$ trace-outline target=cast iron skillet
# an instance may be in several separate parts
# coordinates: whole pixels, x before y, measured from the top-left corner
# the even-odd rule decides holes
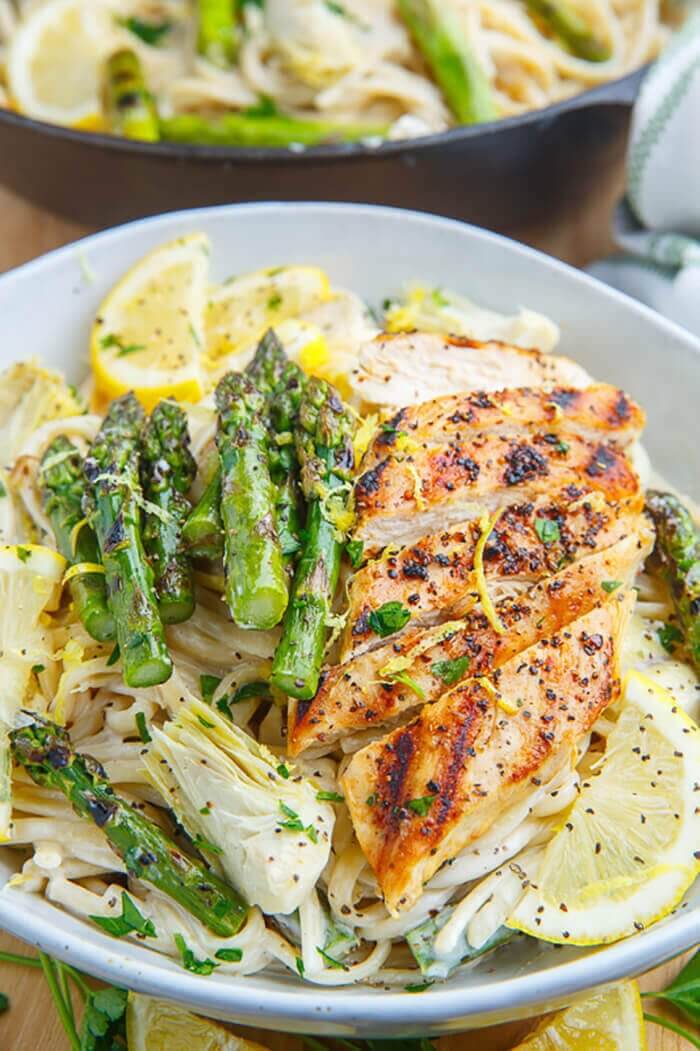
[[[358,144],[317,147],[298,153],[277,149],[240,149],[140,143],[48,125],[0,109],[0,182],[42,207],[93,227],[104,227],[134,218],[182,208],[243,201],[315,199],[329,201],[361,201],[423,210],[458,218],[513,235],[519,230],[552,222],[589,202],[624,154],[630,111],[645,70],[641,70],[544,109],[485,125],[462,127],[414,140],[385,143],[374,149]]]

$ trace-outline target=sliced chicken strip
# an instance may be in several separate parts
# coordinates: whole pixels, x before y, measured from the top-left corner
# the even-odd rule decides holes
[[[466,441],[416,451],[401,457],[389,456],[357,479],[354,492],[357,515],[354,536],[364,542],[367,552],[371,553],[391,544],[406,545],[435,530],[448,528],[451,524],[481,517],[484,512],[494,513],[515,502],[534,500],[548,493],[564,491],[567,499],[574,501],[592,491],[600,491],[608,501],[617,503],[638,486],[637,476],[621,450],[606,442],[589,442],[571,434],[565,444],[552,445],[547,434],[538,433],[531,436],[519,438],[485,434]]]
[[[411,630],[464,614],[478,598],[473,558],[482,532],[480,523],[473,521],[439,533],[429,535],[402,549],[388,548],[381,557],[368,563],[354,575],[348,589],[349,610],[340,646],[340,658],[343,662],[372,647],[384,641],[375,633],[372,613],[388,602],[399,602],[411,615],[404,630]],[[598,494],[572,502],[565,494],[507,507],[492,529],[483,549],[483,570],[495,599],[504,585],[533,583],[571,561],[609,545],[637,528],[644,497],[637,484],[622,504],[610,505]]]
[[[443,696],[439,702],[425,706],[416,720],[356,753],[340,780],[358,840],[376,875],[389,912],[394,916],[416,904],[426,883],[441,865],[486,831],[505,807],[517,802],[566,758],[578,739],[588,733],[599,714],[620,695],[619,662],[620,639],[634,600],[634,592],[615,593],[609,600],[507,662],[488,679],[473,680]]]
[[[482,342],[463,337],[421,332],[409,333],[381,334],[360,349],[358,367],[351,376],[350,383],[354,391],[367,403],[396,409],[446,395],[457,394],[466,390],[493,391],[513,387],[563,386],[586,387],[593,381],[581,366],[567,358],[524,349],[497,341]]]
[[[407,634],[399,640],[325,671],[317,696],[310,702],[290,702],[287,745],[293,756],[313,746],[331,744],[346,734],[394,722],[415,708],[438,699],[446,690],[465,679],[487,675],[545,635],[555,633],[605,600],[607,595],[630,584],[653,546],[653,532],[641,516],[627,538],[562,570],[517,598],[507,598],[496,605],[496,615],[506,632],[500,634],[480,609],[461,619],[426,631]]]
[[[570,387],[509,389],[497,392],[474,391],[440,398],[403,408],[382,425],[363,458],[362,471],[368,470],[392,453],[407,453],[418,445],[431,446],[463,441],[481,433],[510,436],[527,435],[534,429],[550,434],[550,444],[557,447],[568,434],[575,434],[590,441],[603,440],[613,442],[621,448],[626,448],[640,437],[645,423],[645,412],[620,389],[606,384],[598,384],[582,390]]]

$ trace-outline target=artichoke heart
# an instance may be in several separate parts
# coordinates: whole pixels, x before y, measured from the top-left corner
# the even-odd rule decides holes
[[[331,805],[317,801],[315,785],[277,760],[268,750],[206,704],[192,698],[163,729],[152,728],[152,743],[144,759],[148,774],[214,870],[220,871],[250,904],[259,906],[265,913],[289,914],[296,910],[315,885],[329,858],[334,815]]]

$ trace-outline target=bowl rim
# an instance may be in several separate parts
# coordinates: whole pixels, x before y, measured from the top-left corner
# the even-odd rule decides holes
[[[638,935],[608,946],[592,947],[592,952],[543,970],[528,972],[487,985],[456,986],[436,984],[426,996],[362,986],[336,988],[291,985],[270,991],[255,984],[255,975],[237,980],[230,976],[201,977],[184,971],[168,958],[137,945],[121,946],[119,942],[91,929],[89,942],[83,937],[83,922],[42,898],[42,908],[33,911],[31,898],[7,886],[0,891],[0,927],[97,977],[164,998],[184,1002],[202,1012],[227,1017],[252,1025],[273,1027],[279,1017],[295,1032],[310,1028],[330,1033],[332,1027],[359,1027],[366,1035],[454,1030],[460,1025],[483,1026],[561,1003],[587,990],[643,972],[700,943],[700,907],[679,907],[673,916]],[[532,248],[467,223],[422,212],[376,205],[323,202],[258,202],[181,210],[141,219],[93,234],[49,252],[0,276],[0,298],[25,280],[40,279],[43,272],[75,262],[76,252],[108,244],[144,227],[154,230],[233,215],[301,211],[329,221],[338,212],[357,218],[401,217],[433,231],[463,229],[474,244],[492,242],[502,251],[523,257],[541,270],[564,273],[574,292],[577,285],[592,288],[597,296],[641,317],[648,324],[691,349],[700,358],[700,340],[646,306],[589,275]],[[63,926],[41,916],[46,907],[59,910],[66,920]]]
[[[231,147],[162,142],[151,143],[132,140],[99,132],[89,132],[43,121],[0,107],[0,126],[32,131],[40,135],[122,154],[155,158],[171,158],[205,162],[235,161],[242,164],[255,164],[268,161],[284,165],[370,161],[408,154],[423,153],[442,146],[453,147],[480,137],[504,133],[540,123],[546,124],[567,112],[593,105],[631,105],[649,67],[648,63],[622,76],[602,83],[545,107],[513,116],[479,124],[463,125],[427,135],[393,141],[383,140],[374,146],[361,142],[310,147],[296,150],[284,147]]]

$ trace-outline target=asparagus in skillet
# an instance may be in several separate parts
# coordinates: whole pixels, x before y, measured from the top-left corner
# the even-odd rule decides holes
[[[306,540],[295,574],[290,601],[284,620],[283,634],[273,660],[272,683],[286,694],[302,699],[310,699],[316,692],[327,633],[328,620],[338,579],[343,544],[347,530],[349,480],[353,467],[352,435],[354,428],[352,419],[332,386],[321,379],[310,379],[304,390],[295,437],[296,450],[301,468],[301,486],[307,501]]]
[[[79,451],[65,435],[59,435],[50,444],[43,455],[39,470],[39,481],[44,509],[51,523],[58,550],[71,565],[88,565],[101,563],[95,534],[83,520],[82,501],[85,489],[82,461]],[[69,583],[70,592],[77,612],[88,633],[97,640],[102,642],[114,639],[115,627],[107,602],[104,574],[97,572],[86,572],[73,577]]]
[[[141,473],[145,498],[161,513],[147,511],[143,533],[144,546],[154,572],[156,594],[162,620],[166,623],[178,623],[186,620],[193,614],[195,602],[191,565],[182,543],[182,528],[191,508],[187,494],[196,476],[196,464],[190,450],[190,440],[186,413],[176,404],[165,399],[155,407],[142,433]]]
[[[110,56],[107,61],[105,75],[105,106],[110,132],[130,139],[155,142],[159,140],[158,116],[154,100],[146,85],[140,60],[135,52],[129,49],[121,49]]]
[[[141,518],[140,505],[143,499],[139,481],[139,446],[144,417],[143,409],[131,392],[113,402],[91,447],[83,469],[88,483],[84,500],[84,510],[96,535],[105,572],[108,601],[115,623],[116,636],[122,658],[124,679],[128,686],[147,687],[165,682],[172,674],[172,663],[165,640],[164,631],[155,596],[153,573],[146,558],[141,537]]]
[[[184,114],[161,119],[159,125],[161,137],[164,141],[226,147],[275,147],[284,148],[293,145],[314,146],[324,144],[356,142],[361,140],[386,137],[388,125],[354,124],[316,120],[304,120],[282,115],[260,116],[243,112],[226,114],[216,118],[203,117],[196,114]]]
[[[479,123],[497,119],[498,112],[488,79],[473,52],[455,13],[446,0],[398,0],[399,12],[415,41],[456,119],[463,124]]]
[[[10,733],[13,756],[25,769],[36,784],[63,792],[79,816],[91,819],[104,833],[111,848],[122,860],[130,875],[152,885],[182,906],[219,937],[233,937],[243,924],[248,907],[229,885],[209,871],[203,863],[185,854],[161,828],[117,795],[107,780],[103,769],[96,760],[73,751],[67,732],[61,727],[37,718],[36,722]]]
[[[526,0],[528,11],[544,24],[568,49],[576,57],[593,62],[607,61],[611,56],[610,46],[597,37],[584,18],[564,0]]]

